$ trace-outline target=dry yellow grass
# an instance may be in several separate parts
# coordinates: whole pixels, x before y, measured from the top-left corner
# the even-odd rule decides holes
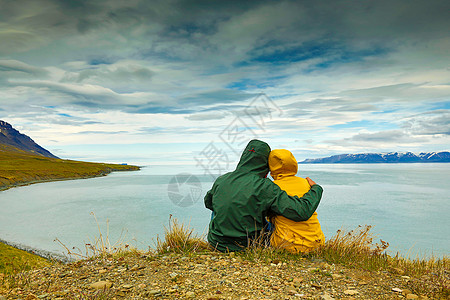
[[[169,228],[165,227],[165,233],[164,240],[161,240],[158,236],[157,240],[156,251],[159,253],[166,253],[170,252],[179,253],[191,253],[209,249],[209,244],[202,238],[194,234],[193,230],[187,226],[178,223],[177,219],[173,219],[170,214],[169,224]]]

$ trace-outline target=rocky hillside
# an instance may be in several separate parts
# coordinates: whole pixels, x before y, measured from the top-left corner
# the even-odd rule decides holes
[[[427,284],[424,279],[407,276],[397,272],[367,271],[335,264],[329,264],[322,259],[272,260],[265,262],[249,261],[234,253],[226,254],[214,252],[207,252],[203,254],[183,255],[179,254],[157,255],[150,253],[131,252],[120,256],[108,256],[79,261],[69,264],[58,264],[18,275],[0,282],[0,299],[208,299],[212,300],[239,299],[245,300],[258,299],[429,299],[427,295],[412,292],[418,284]]]
[[[372,153],[350,154],[344,154],[331,156],[329,157],[313,159],[307,159],[299,163],[328,163],[326,164],[335,163],[423,163],[450,162],[450,152],[446,151],[442,152],[435,152],[421,153],[417,155],[411,152],[402,152],[380,153]]]
[[[15,129],[8,123],[4,121],[0,120],[0,144],[11,146],[21,150],[45,157],[58,158],[47,150],[43,148],[36,143],[29,137],[26,135],[21,133]]]

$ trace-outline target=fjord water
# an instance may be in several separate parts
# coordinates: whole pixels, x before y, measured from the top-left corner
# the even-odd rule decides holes
[[[157,175],[160,170],[153,167],[148,167],[136,172],[118,172],[99,178],[43,183],[0,192],[0,239],[34,248],[57,253],[65,252],[64,248],[53,240],[57,238],[73,251],[79,249],[84,253],[85,243],[92,243],[99,234],[96,221],[91,212],[95,214],[104,239],[108,236],[111,244],[121,241],[144,250],[155,246],[157,236],[163,237],[164,226],[168,227],[170,215],[192,228],[200,235],[206,233],[211,213],[203,206],[203,196],[212,185],[213,179],[208,175],[183,176]],[[300,164],[298,176],[309,176],[324,187],[323,199],[318,209],[319,220],[327,238],[333,236],[338,229],[354,229],[359,225],[373,225],[372,231],[378,238],[390,243],[389,252],[412,257],[448,256],[450,251],[450,205],[450,164],[326,164],[306,165]]]

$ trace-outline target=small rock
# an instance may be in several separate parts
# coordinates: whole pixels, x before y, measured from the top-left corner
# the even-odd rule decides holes
[[[411,290],[407,289],[403,289],[401,293],[402,293],[403,296],[405,296],[409,294],[412,294]]]
[[[323,269],[331,268],[330,267],[330,265],[325,262],[323,262],[318,265]]]
[[[339,274],[332,274],[331,277],[336,280],[342,278],[343,276]]]
[[[122,288],[126,289],[130,289],[134,286],[130,284],[126,284],[122,286]]]
[[[303,278],[297,277],[292,280],[294,281],[292,281],[295,287],[299,287],[303,281]]]
[[[335,299],[328,294],[326,293],[320,297],[322,298],[320,299],[327,300],[333,300]]]
[[[146,284],[142,284],[144,283],[138,285],[138,287],[142,289],[146,288]]]
[[[191,291],[190,291],[186,293],[186,297],[189,298],[195,298],[195,293]]]
[[[345,289],[344,294],[349,295],[355,295],[359,293],[357,290],[353,290],[349,289],[350,290],[346,290]]]
[[[102,269],[98,271],[99,274],[103,274],[107,272],[107,270],[103,269]]]
[[[317,289],[321,289],[322,287],[322,286],[318,284],[312,283],[311,286]]]
[[[365,281],[361,281],[357,284],[362,285],[366,285],[369,283]]]
[[[112,282],[108,281],[100,281],[90,284],[90,288],[97,289],[108,289],[112,287]]]
[[[150,289],[149,294],[154,296],[157,295],[161,294],[161,290],[158,290],[154,289],[156,290],[151,290]]]
[[[407,294],[406,297],[406,299],[418,299],[419,298],[418,295],[412,294]]]
[[[401,276],[401,278],[408,280],[411,278],[408,276]]]
[[[144,268],[142,267],[139,266],[139,265],[135,265],[129,270],[132,271],[136,271]]]
[[[34,300],[39,299],[36,295],[32,294],[30,294],[24,299],[27,300]]]
[[[120,290],[116,292],[116,295],[121,297],[125,297],[126,295],[127,294],[123,291]]]
[[[293,295],[297,294],[297,290],[294,288],[290,286],[288,288],[287,286],[286,292],[287,294],[292,296]]]
[[[402,289],[398,288],[392,288],[392,291],[400,293],[402,292]]]

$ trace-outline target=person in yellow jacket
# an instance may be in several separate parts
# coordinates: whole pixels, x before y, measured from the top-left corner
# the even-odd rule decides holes
[[[282,248],[294,253],[303,252],[308,252],[317,247],[324,244],[325,238],[318,220],[316,211],[308,220],[304,221],[296,222],[282,216],[275,216],[270,219],[275,228],[271,236],[271,246]],[[268,161],[271,175],[275,183],[290,196],[296,196],[300,197],[306,194],[315,183],[309,177],[303,178],[296,176],[298,169],[298,164],[294,156],[290,151],[283,149],[277,149],[270,152]]]

